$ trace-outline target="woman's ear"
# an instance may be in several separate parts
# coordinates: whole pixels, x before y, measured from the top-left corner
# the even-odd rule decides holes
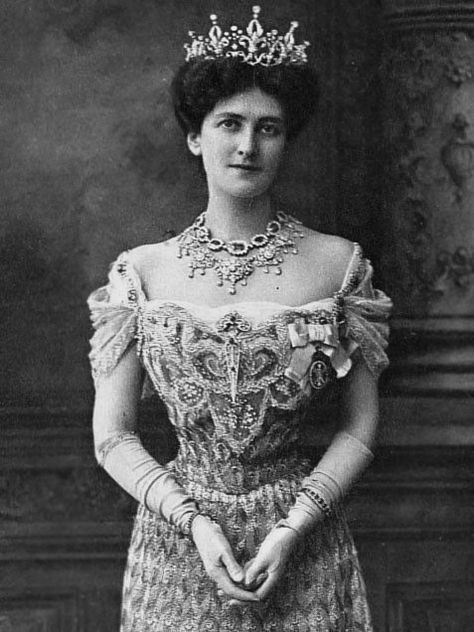
[[[189,132],[187,135],[187,143],[190,150],[193,155],[197,156],[201,156],[202,154],[200,139],[200,134],[196,132]]]

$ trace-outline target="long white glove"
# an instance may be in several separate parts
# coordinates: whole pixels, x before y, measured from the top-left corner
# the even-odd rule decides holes
[[[130,495],[143,504],[150,510],[160,515],[188,536],[192,520],[199,512],[197,504],[185,491],[166,467],[159,464],[147,451],[143,446],[137,434],[132,432],[125,432],[112,436],[96,448],[96,455],[99,463],[117,483],[123,487]]]
[[[287,518],[277,523],[277,527],[288,527],[301,534],[305,533],[317,522],[330,515],[335,504],[337,504],[357,480],[373,459],[373,454],[369,448],[349,433],[342,431],[337,433],[327,450],[311,474],[302,481],[301,489],[293,506],[289,511]]]

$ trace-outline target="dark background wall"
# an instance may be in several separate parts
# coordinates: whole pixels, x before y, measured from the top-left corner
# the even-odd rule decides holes
[[[0,215],[0,367],[0,631],[109,632],[116,631],[121,577],[134,504],[97,468],[93,460],[90,421],[93,394],[87,359],[90,330],[85,300],[90,291],[105,281],[108,265],[123,249],[163,239],[169,231],[179,232],[205,205],[204,185],[188,160],[183,139],[171,113],[167,86],[182,57],[187,30],[207,30],[209,13],[219,13],[225,24],[249,20],[251,2],[144,0],[6,0],[0,3],[0,143],[2,211]],[[474,3],[412,2],[281,0],[263,7],[262,22],[284,29],[293,18],[301,22],[299,37],[311,40],[311,57],[321,74],[322,98],[320,113],[289,158],[276,194],[282,205],[315,227],[360,241],[378,269],[377,283],[391,291],[397,306],[391,350],[394,365],[382,384],[382,425],[377,462],[352,495],[350,512],[366,575],[377,628],[388,632],[438,630],[466,632],[473,613],[472,472],[474,407],[472,297],[473,264],[452,257],[456,247],[472,248],[472,165],[468,133],[461,144],[443,117],[427,121],[429,103],[458,103],[470,122],[471,58]],[[164,452],[171,436],[154,423],[161,409],[149,407],[142,411],[144,427]],[[446,250],[439,236],[457,215],[463,230],[453,233],[441,272],[437,269],[436,252]],[[454,80],[443,71],[434,78],[429,65],[444,68],[457,31],[466,31],[450,66]],[[421,183],[416,178],[421,157],[442,170]],[[442,310],[433,303],[433,286],[443,277]],[[423,95],[413,94],[413,85],[424,85]],[[308,437],[317,444],[317,428]]]

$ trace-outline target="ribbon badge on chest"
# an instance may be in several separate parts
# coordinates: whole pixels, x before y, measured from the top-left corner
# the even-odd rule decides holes
[[[316,391],[324,389],[335,377],[340,378],[347,374],[352,364],[348,354],[339,340],[338,326],[333,322],[323,323],[308,323],[301,317],[288,324],[289,339],[294,350],[290,364],[286,370],[285,375],[299,384],[303,390],[307,390],[309,387]]]
[[[320,390],[324,388],[331,380],[335,372],[331,365],[329,358],[318,349],[312,356],[312,362],[309,369],[309,381],[313,389]]]

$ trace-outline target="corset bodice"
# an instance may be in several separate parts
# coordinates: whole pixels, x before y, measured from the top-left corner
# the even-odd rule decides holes
[[[312,401],[324,389],[330,388],[337,374],[328,361],[325,365],[326,375],[320,376],[324,384],[309,387],[306,379],[296,379],[289,370],[295,360],[295,354],[304,351],[307,357],[313,357],[318,347],[318,340],[304,339],[297,348],[291,334],[297,322],[300,329],[311,330],[321,344],[325,344],[325,336],[339,336],[339,326],[335,319],[334,302],[330,299],[322,304],[302,308],[264,307],[260,310],[247,310],[243,304],[231,309],[208,310],[205,318],[190,307],[174,303],[150,302],[141,308],[140,354],[148,375],[167,408],[170,420],[176,431],[180,447],[174,466],[188,479],[223,488],[250,488],[269,482],[279,475],[290,476],[299,461],[294,455],[301,418]],[[307,361],[306,373],[311,369]]]

